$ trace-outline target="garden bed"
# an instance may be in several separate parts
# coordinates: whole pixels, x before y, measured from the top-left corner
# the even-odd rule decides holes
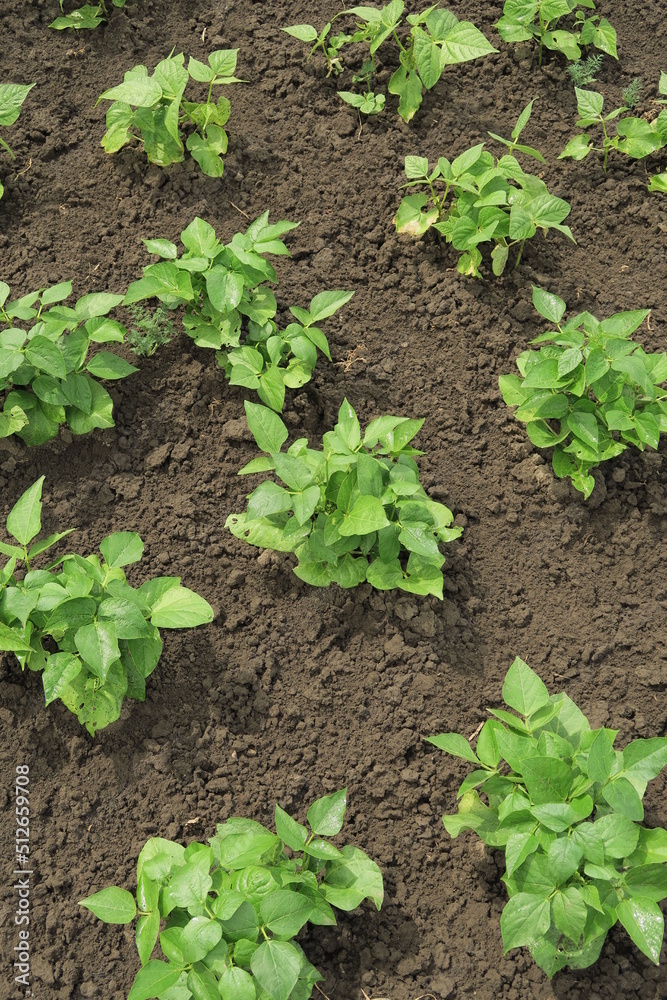
[[[96,31],[49,32],[57,0],[4,0],[0,15],[5,43],[2,79],[36,84],[9,139],[17,161],[1,160],[6,192],[0,206],[2,275],[15,295],[71,278],[76,292],[125,290],[150,260],[140,238],[177,238],[196,214],[207,219],[225,241],[263,212],[302,223],[286,240],[294,258],[279,260],[279,305],[304,305],[322,288],[354,288],[354,299],[326,325],[334,361],[319,360],[311,389],[288,393],[284,418],[292,434],[319,441],[346,396],[364,424],[382,412],[427,418],[418,440],[424,488],[452,509],[464,536],[447,547],[444,602],[392,592],[309,588],[291,573],[291,556],[254,550],[225,531],[226,516],[243,509],[250,481],[235,474],[255,453],[243,412],[244,391],[228,387],[212,355],[181,334],[112,391],[117,427],[79,438],[66,433],[40,449],[0,440],[1,517],[38,476],[45,475],[45,530],[77,526],[75,550],[87,554],[112,530],[139,530],[146,547],[143,563],[127,574],[135,585],[154,573],[177,575],[215,606],[215,621],[195,631],[169,634],[144,704],[127,700],[120,721],[91,739],[59,701],[45,709],[41,680],[5,656],[1,669],[0,718],[7,789],[17,763],[30,765],[34,882],[31,933],[34,996],[125,1000],[138,964],[130,929],[103,926],[75,904],[110,883],[131,887],[137,855],[148,836],[205,840],[229,815],[246,815],[270,825],[275,801],[300,817],[303,804],[347,784],[350,804],[344,833],[382,866],[387,900],[379,915],[368,904],[333,928],[314,928],[302,942],[331,1000],[368,996],[559,1000],[667,998],[667,966],[654,968],[617,925],[595,967],[546,979],[524,949],[503,956],[499,920],[505,900],[502,853],[487,850],[472,833],[451,842],[440,823],[467,768],[422,743],[422,736],[452,730],[471,735],[499,701],[502,678],[516,654],[526,659],[553,691],[565,689],[594,723],[620,729],[619,741],[667,734],[667,581],[665,576],[666,452],[629,452],[604,467],[588,503],[552,473],[501,399],[497,380],[542,327],[530,301],[532,282],[601,317],[623,309],[652,308],[650,327],[637,335],[647,350],[665,349],[667,329],[667,196],[647,193],[645,164],[616,156],[604,175],[600,160],[558,161],[576,119],[575,95],[561,59],[537,63],[501,42],[493,29],[502,4],[465,0],[448,6],[478,24],[500,53],[446,72],[409,127],[398,118],[392,97],[384,114],[360,124],[355,110],[341,104],[317,57],[306,64],[306,48],[277,29],[303,20],[321,25],[339,9],[331,0],[255,3],[245,0],[131,0]],[[405,154],[454,156],[493,131],[507,135],[527,101],[538,96],[524,139],[547,157],[541,172],[553,193],[570,201],[575,246],[557,234],[527,243],[520,267],[494,279],[487,256],[484,283],[459,276],[454,253],[430,236],[416,243],[393,233]],[[173,48],[203,60],[213,48],[239,47],[239,85],[231,89],[230,145],[222,181],[203,176],[192,160],[160,171],[131,147],[110,158],[100,148],[106,106],[94,107],[97,96],[139,61],[151,67]],[[606,58],[597,86],[616,97],[634,75],[653,87],[665,65],[662,3],[600,2],[618,31],[620,63]],[[648,786],[646,825],[667,825],[664,775]],[[14,848],[8,810],[0,843],[7,873]],[[14,945],[11,913],[2,934],[5,957]],[[8,876],[0,894],[6,912],[14,903]]]

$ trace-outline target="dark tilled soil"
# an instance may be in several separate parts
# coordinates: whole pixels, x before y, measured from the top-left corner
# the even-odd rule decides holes
[[[215,622],[192,633],[166,633],[164,658],[149,683],[146,703],[127,702],[120,721],[91,740],[60,702],[45,709],[40,679],[5,661],[0,689],[4,784],[9,791],[16,764],[29,763],[33,806],[32,973],[36,998],[125,1000],[138,965],[131,930],[104,925],[75,904],[110,883],[131,887],[137,854],[148,836],[203,840],[233,813],[270,823],[276,800],[303,819],[307,801],[347,784],[350,804],[344,835],[379,861],[386,879],[386,902],[380,915],[367,906],[333,928],[314,929],[303,942],[331,1000],[418,997],[535,1000],[652,1000],[667,996],[667,974],[640,955],[620,929],[613,930],[596,967],[547,980],[523,949],[502,957],[503,858],[469,834],[451,842],[441,826],[467,768],[423,745],[422,736],[449,729],[471,735],[500,696],[501,680],[515,654],[527,660],[554,690],[566,689],[595,724],[620,728],[619,742],[666,733],[667,585],[665,577],[666,453],[627,454],[604,469],[589,503],[557,480],[502,402],[496,381],[540,328],[530,302],[532,281],[601,316],[622,309],[652,307],[650,330],[640,331],[646,349],[664,349],[667,338],[667,198],[647,193],[645,165],[616,157],[605,176],[594,158],[580,164],[556,160],[577,120],[573,92],[560,60],[538,68],[527,53],[509,50],[493,31],[501,3],[461,0],[450,7],[481,26],[501,53],[447,72],[409,128],[390,110],[364,124],[336,98],[337,82],[277,27],[305,20],[319,25],[339,10],[333,0],[261,3],[244,0],[131,0],[96,32],[49,32],[57,0],[0,0],[3,81],[37,82],[9,139],[17,160],[1,159],[7,193],[0,204],[2,274],[16,295],[71,277],[78,292],[124,290],[149,260],[140,237],[174,238],[199,213],[227,240],[261,212],[302,222],[288,239],[294,259],[279,261],[279,302],[302,305],[323,288],[354,288],[355,298],[328,326],[334,362],[320,361],[311,391],[289,395],[285,419],[295,435],[319,441],[346,395],[365,422],[386,411],[427,417],[419,439],[424,485],[449,505],[466,531],[449,549],[444,602],[370,590],[309,589],[292,574],[289,557],[251,549],[224,531],[226,516],[242,509],[249,483],[234,474],[254,454],[243,416],[243,393],[227,387],[212,355],[181,336],[114,388],[116,428],[31,449],[0,441],[1,518],[38,475],[46,474],[45,529],[77,526],[76,550],[90,552],[111,529],[137,529],[146,543],[145,559],[129,574],[135,583],[159,573],[177,574],[216,605]],[[525,139],[547,155],[543,175],[553,192],[571,200],[576,248],[559,235],[527,245],[519,270],[481,283],[460,278],[453,254],[428,239],[413,245],[392,232],[405,154],[455,155],[493,131],[508,135],[522,107],[539,96]],[[201,59],[218,47],[239,47],[239,75],[249,82],[231,91],[230,147],[222,181],[205,178],[191,162],[164,170],[148,166],[137,149],[106,157],[99,145],[105,126],[96,97],[139,61],[151,67],[173,47]],[[651,97],[664,64],[664,14],[660,0],[600,0],[619,31],[621,62],[607,60],[597,82],[614,102],[631,77],[641,74]],[[13,800],[6,791],[0,848],[4,870],[1,997],[22,996],[12,988],[13,909]],[[664,777],[648,787],[647,825],[667,824]]]

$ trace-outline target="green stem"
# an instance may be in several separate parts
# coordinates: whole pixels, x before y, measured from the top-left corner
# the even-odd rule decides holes
[[[402,52],[406,52],[406,49],[401,42],[397,34],[395,29],[393,29],[392,32],[393,37],[398,45]]]

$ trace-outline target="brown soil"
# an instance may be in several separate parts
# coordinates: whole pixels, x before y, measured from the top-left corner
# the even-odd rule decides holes
[[[131,887],[137,853],[148,836],[206,839],[220,820],[239,813],[270,824],[275,801],[303,816],[306,801],[348,784],[350,807],[344,834],[379,862],[386,878],[386,904],[380,914],[367,907],[303,941],[331,1000],[370,996],[545,1000],[652,1000],[667,996],[667,965],[654,969],[617,927],[595,968],[547,980],[523,949],[503,957],[498,917],[505,902],[502,853],[486,850],[472,834],[451,842],[440,823],[467,768],[424,746],[421,737],[443,730],[472,733],[499,698],[502,677],[517,653],[539,671],[552,690],[566,689],[593,721],[621,729],[620,741],[666,734],[667,643],[665,559],[666,453],[628,453],[605,469],[588,504],[557,480],[501,401],[496,381],[540,328],[530,302],[532,281],[597,314],[651,306],[651,330],[640,333],[647,349],[665,349],[667,198],[646,193],[645,165],[618,157],[605,176],[593,158],[580,165],[556,159],[576,121],[573,91],[558,59],[540,69],[501,44],[493,29],[501,3],[461,0],[451,8],[481,25],[501,53],[447,73],[409,128],[390,110],[363,125],[335,96],[336,83],[277,27],[305,20],[321,24],[340,8],[333,0],[129,1],[104,28],[75,34],[48,31],[57,0],[0,0],[4,81],[37,82],[10,137],[17,162],[1,158],[7,193],[0,204],[2,275],[16,294],[72,277],[78,292],[125,289],[148,261],[140,237],[177,237],[196,213],[209,220],[226,240],[263,211],[302,223],[289,240],[294,260],[280,262],[279,302],[305,304],[317,289],[354,287],[353,302],[327,326],[336,363],[363,343],[352,366],[319,362],[312,392],[290,395],[285,418],[293,430],[318,442],[346,395],[364,422],[385,411],[424,416],[421,468],[426,489],[450,505],[467,530],[449,549],[445,602],[370,591],[312,590],[291,574],[290,558],[250,549],[223,530],[226,516],[243,508],[247,482],[234,474],[254,453],[243,417],[243,393],[227,388],[212,356],[181,336],[113,390],[118,426],[74,441],[66,434],[38,450],[0,441],[1,518],[38,475],[46,474],[45,528],[78,526],[77,551],[90,552],[111,529],[139,529],[147,552],[132,581],[168,571],[208,597],[218,610],[214,623],[195,632],[166,634],[164,658],[149,683],[147,703],[127,702],[121,720],[92,740],[59,702],[45,710],[40,679],[5,661],[0,686],[4,785],[9,790],[16,763],[30,764],[33,811],[33,988],[36,998],[125,1000],[138,963],[130,929],[106,926],[76,906],[77,900],[112,883]],[[429,240],[412,245],[392,232],[405,154],[454,155],[492,131],[508,134],[522,107],[539,95],[525,138],[546,154],[545,178],[553,192],[571,200],[576,248],[558,236],[527,245],[520,270],[477,283],[459,278],[453,255]],[[239,75],[250,82],[233,90],[229,148],[223,181],[207,179],[190,162],[161,171],[130,150],[111,158],[102,153],[103,113],[95,98],[138,61],[152,66],[174,46],[201,59],[218,47],[239,47]],[[665,57],[661,0],[601,0],[621,39],[621,61],[606,60],[598,85],[614,98],[635,74],[654,90]],[[15,942],[11,883],[13,799],[2,792],[5,809],[0,848],[4,869],[1,997],[14,997],[8,958]],[[667,825],[664,776],[648,787],[647,825]]]

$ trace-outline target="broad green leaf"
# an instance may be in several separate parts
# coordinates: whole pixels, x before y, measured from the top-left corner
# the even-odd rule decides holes
[[[6,525],[8,533],[22,545],[27,546],[32,539],[38,534],[41,528],[41,513],[42,505],[41,501],[42,489],[45,477],[42,476],[27,490],[23,494],[12,509],[7,518]]]
[[[62,352],[57,345],[44,336],[37,335],[30,340],[26,346],[25,351],[26,360],[36,368],[58,379],[64,379],[66,375],[66,367]]]
[[[563,760],[538,755],[525,759],[519,769],[522,774],[527,788],[533,802],[537,805],[560,802],[566,799],[571,789],[574,775],[572,770]]]
[[[15,123],[19,116],[22,105],[27,95],[35,84],[24,85],[12,83],[0,84],[0,126],[9,126]]]
[[[98,378],[113,380],[124,378],[133,373],[138,371],[139,369],[113,353],[105,351],[99,351],[88,363],[86,367],[89,373]]]
[[[47,664],[42,674],[42,679],[45,696],[45,703],[48,707],[51,702],[60,697],[69,684],[80,672],[82,668],[81,660],[67,651],[48,656]],[[2,640],[0,635],[0,648],[2,648]]]
[[[76,647],[84,661],[91,671],[104,682],[107,678],[110,666],[120,658],[120,654],[115,629],[112,622],[96,622],[79,627],[74,637]]]
[[[276,805],[275,810],[275,819],[276,831],[281,840],[294,851],[298,851],[302,850],[308,838],[308,832],[306,827],[296,821],[285,811],[280,806]]]
[[[260,906],[260,913],[263,923],[272,933],[281,937],[294,937],[307,922],[313,909],[312,904],[308,898],[290,889],[278,889],[262,899]]]
[[[200,961],[218,944],[222,937],[222,928],[219,922],[206,916],[194,916],[182,929],[180,939],[181,949],[185,962],[192,963]]]
[[[655,965],[659,964],[660,953],[663,941],[664,931],[664,918],[657,903],[649,899],[641,897],[621,900],[616,909],[619,920],[626,930],[635,944]]]
[[[532,286],[532,298],[533,304],[537,311],[545,318],[558,325],[567,307],[565,302],[557,296],[541,289],[536,286]]]
[[[602,112],[604,101],[603,95],[597,92],[589,91],[575,87],[575,95],[577,100],[578,112],[581,119],[590,119],[594,120],[598,119]]]
[[[516,833],[510,835],[505,848],[506,862],[506,873],[509,876],[533,853],[539,849],[539,841],[535,836],[529,833]]]
[[[531,945],[547,932],[551,922],[549,900],[536,895],[525,893],[517,893],[506,905],[501,916],[501,930],[505,954],[513,948]]]
[[[0,622],[0,651],[20,653],[30,653],[34,652],[34,648],[28,643],[25,640],[19,631],[11,628],[2,622]]]
[[[122,567],[140,561],[143,555],[144,545],[139,535],[135,532],[116,532],[104,538],[99,547],[107,564],[111,567]]]
[[[313,833],[326,837],[334,836],[341,831],[346,805],[346,797],[347,789],[344,788],[334,793],[323,797],[315,801],[310,807],[307,814],[307,819]]]
[[[421,157],[413,155],[405,156],[405,172],[406,176],[409,180],[418,179],[422,179],[428,176],[428,159],[425,157]]]
[[[355,502],[351,510],[345,516],[338,529],[340,534],[346,537],[351,536],[369,534],[385,527],[390,523],[386,516],[382,502],[378,498],[371,496],[361,496]]]
[[[126,74],[126,80],[121,84],[105,91],[98,97],[98,102],[102,100],[117,101],[136,107],[148,108],[154,106],[162,97],[162,86],[152,77],[137,75]]]
[[[309,312],[312,323],[317,323],[332,315],[345,304],[350,300],[354,293],[353,291],[327,291],[317,294],[311,301],[309,307]]]
[[[362,850],[347,844],[340,852],[341,858],[327,863],[324,882],[321,883],[320,890],[331,905],[347,911],[353,910],[366,898],[371,899],[379,911],[383,901],[384,891],[382,875],[378,866]]]
[[[426,742],[428,742],[447,753],[453,756],[478,764],[480,761],[467,740],[461,735],[454,733],[446,733],[426,738]]]
[[[656,737],[651,739],[638,739],[627,745],[623,751],[623,761],[622,774],[630,780],[645,783],[656,777],[667,764],[667,737]]]
[[[632,897],[638,896],[659,902],[667,896],[667,865],[660,863],[652,863],[632,869],[625,875],[625,886]]]
[[[128,997],[128,1000],[151,1000],[156,997],[160,997],[163,993],[176,984],[180,977],[181,970],[158,960],[151,960],[138,971]]]
[[[317,42],[318,34],[315,28],[308,24],[300,24],[280,29],[289,35],[307,43]]]
[[[634,786],[626,777],[615,777],[612,781],[608,782],[601,791],[602,796],[615,812],[633,821],[640,822],[644,819],[644,811],[641,797]]]
[[[253,974],[263,991],[273,1000],[288,1000],[298,979],[301,966],[301,961],[298,950],[291,943],[268,940],[262,943],[254,953],[251,960],[251,969]]]
[[[447,34],[442,45],[442,61],[443,67],[475,59],[498,51],[489,42],[482,33],[470,22],[460,21]]]
[[[105,922],[113,924],[123,924],[131,922],[136,914],[136,905],[132,894],[126,890],[116,887],[111,887],[100,891],[85,899],[80,901],[79,905],[84,906]]]
[[[244,405],[249,429],[253,435],[258,446],[261,451],[271,453],[279,452],[283,443],[288,439],[288,431],[281,418],[269,408],[245,400]]]
[[[540,678],[524,661],[517,657],[509,669],[504,682],[502,690],[503,699],[507,705],[524,716],[531,715],[548,702],[549,698],[548,690]]]
[[[623,816],[612,814],[601,817],[594,822],[593,827],[594,833],[603,841],[605,857],[614,858],[623,858],[629,856],[635,849],[639,839],[639,828],[635,823]]]
[[[228,967],[222,973],[218,982],[218,989],[222,1000],[256,1000],[256,991],[253,978],[247,971],[237,966]]]
[[[617,755],[613,749],[613,739],[608,730],[601,729],[596,736],[588,752],[587,769],[588,776],[595,782],[605,782],[611,774]]]
[[[213,610],[206,600],[194,592],[182,586],[171,587],[161,595],[153,605],[150,619],[152,624],[159,628],[188,628],[211,622],[214,614]]]
[[[588,915],[588,908],[579,889],[575,886],[571,886],[556,894],[551,902],[553,923],[557,929],[573,942],[578,943],[585,927]]]

